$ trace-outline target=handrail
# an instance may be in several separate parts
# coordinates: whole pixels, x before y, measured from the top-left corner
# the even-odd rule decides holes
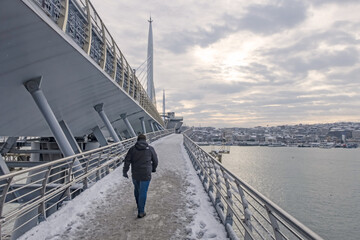
[[[206,152],[185,134],[191,134],[191,131],[187,131],[184,135],[184,145],[204,187],[217,211],[231,239],[277,239],[304,239],[321,240],[322,238],[281,208],[252,187],[240,179],[227,169],[213,157]]]
[[[113,81],[117,82],[120,88],[133,99],[161,125],[164,126],[164,123],[156,108],[148,96],[147,93],[135,74],[133,74],[133,70],[123,55],[107,28],[104,24],[91,2],[87,0],[32,0],[58,25],[60,29],[66,33],[82,48],[85,53],[91,57]],[[112,54],[113,61],[107,61],[107,53]],[[106,69],[106,65],[110,65],[110,69]],[[125,78],[125,71],[127,71],[128,76]],[[127,87],[124,89],[125,83]],[[94,39],[92,35],[96,36]],[[120,70],[118,63],[120,63]],[[140,88],[134,86],[141,86]]]
[[[0,176],[0,240],[8,237],[13,234],[18,235],[15,231],[25,232],[33,226],[44,220],[52,213],[58,209],[64,201],[68,201],[75,197],[91,185],[111,172],[121,164],[129,148],[135,144],[137,138],[136,137],[78,154],[46,163],[30,168]],[[149,143],[174,132],[166,129],[161,131],[153,132],[146,134]],[[74,164],[75,160],[79,161],[82,166],[82,171],[78,171]],[[35,212],[29,220],[29,212]],[[18,220],[20,226],[15,225]]]

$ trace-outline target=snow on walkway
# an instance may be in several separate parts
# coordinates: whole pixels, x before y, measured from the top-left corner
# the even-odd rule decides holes
[[[45,239],[49,240],[72,239],[111,239],[115,240],[156,239],[227,239],[225,229],[220,223],[212,206],[192,165],[182,144],[183,136],[173,134],[152,143],[158,155],[159,161],[157,172],[153,174],[148,193],[146,208],[147,216],[138,220],[136,205],[133,193],[133,186],[131,180],[122,177],[122,165],[117,169],[77,197],[36,227],[22,236],[22,240],[32,240]]]

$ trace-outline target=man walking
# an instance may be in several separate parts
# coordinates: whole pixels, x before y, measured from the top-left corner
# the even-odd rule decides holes
[[[147,193],[151,178],[151,172],[156,172],[156,170],[158,163],[157,155],[153,147],[149,146],[146,140],[146,135],[140,134],[135,145],[129,149],[124,161],[123,174],[124,177],[128,178],[128,174],[129,166],[131,165],[132,180],[134,185],[134,191],[135,199],[137,204],[138,212],[138,218],[142,218],[146,215],[145,210],[145,206],[147,195]]]

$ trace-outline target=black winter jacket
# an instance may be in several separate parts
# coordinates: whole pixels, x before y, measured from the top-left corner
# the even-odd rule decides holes
[[[149,146],[146,140],[137,141],[135,145],[129,149],[124,161],[123,174],[127,173],[131,164],[132,178],[139,181],[147,181],[151,180],[151,172],[155,172],[157,167],[158,163],[157,155],[153,147]]]

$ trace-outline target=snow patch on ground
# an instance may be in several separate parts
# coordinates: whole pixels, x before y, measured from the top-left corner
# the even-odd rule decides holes
[[[83,221],[91,212],[94,206],[101,205],[107,193],[113,189],[119,187],[123,182],[122,171],[118,168],[110,174],[106,176],[81,194],[66,204],[60,209],[38,225],[20,237],[19,240],[46,239],[50,239],[56,236],[69,231],[82,225]]]
[[[190,183],[187,189],[186,195],[187,199],[187,206],[190,212],[193,212],[193,217],[194,219],[188,227],[187,230],[190,234],[191,231],[191,237],[198,239],[229,239],[225,237],[227,235],[224,227],[221,223],[208,195],[204,189],[202,184],[192,164],[186,151],[184,146],[182,146],[182,151],[183,157],[186,163],[187,173],[187,179]]]

